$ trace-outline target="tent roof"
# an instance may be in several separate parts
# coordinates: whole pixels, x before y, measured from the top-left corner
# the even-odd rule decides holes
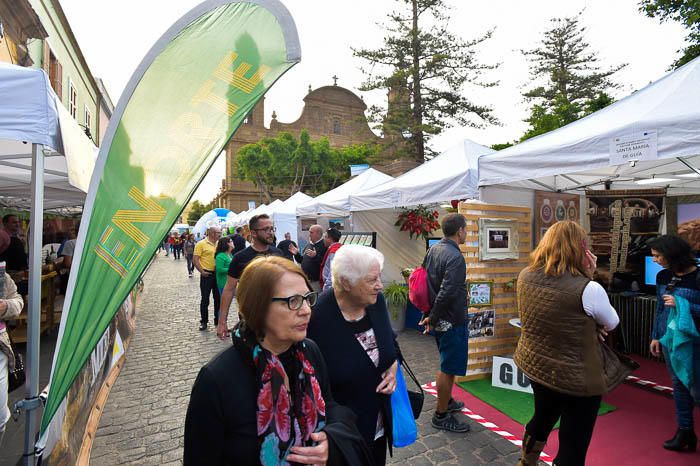
[[[393,179],[394,178],[372,168],[367,169],[367,170],[343,184],[302,204],[297,207],[297,216],[302,217],[310,217],[318,215],[343,216],[348,215],[350,210],[350,196],[367,190]]]
[[[358,211],[436,203],[457,199],[478,198],[478,160],[482,155],[494,153],[494,150],[478,144],[468,139],[463,141],[440,154],[431,160],[396,178],[373,188],[351,196],[351,211]]]
[[[613,183],[613,188],[640,187],[634,181],[652,177],[671,177],[692,171],[677,158],[683,158],[695,167],[700,161],[700,150],[700,57],[629,96],[595,113],[561,128],[483,158],[479,160],[480,186],[504,184],[567,190],[572,190],[590,183],[597,184],[609,178]],[[612,138],[656,130],[658,137],[658,159],[630,164],[612,165],[610,157]],[[700,191],[700,179],[679,178],[669,184],[669,193],[680,194]]]
[[[41,70],[0,63],[0,151],[0,203],[14,208],[29,208],[31,204],[32,143],[44,145],[45,163],[44,177],[45,187],[45,208],[50,209],[82,204],[88,187],[95,161],[97,149],[62,105],[50,86],[46,74]]]

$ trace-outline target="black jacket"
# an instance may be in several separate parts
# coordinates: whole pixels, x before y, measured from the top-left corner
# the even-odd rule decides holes
[[[465,319],[466,300],[467,296],[466,289],[466,266],[464,258],[458,246],[454,241],[447,239],[442,239],[439,243],[431,247],[426,256],[424,266],[428,275],[428,287],[432,305],[430,313],[430,324],[434,326],[440,319],[445,320],[455,325],[460,325],[464,323]]]
[[[320,275],[321,273],[320,266],[326,251],[326,247],[323,239],[321,239],[317,242],[308,244],[305,248],[305,250],[313,247],[317,253],[313,258],[303,254],[302,269],[308,277],[310,281],[319,281]]]
[[[387,308],[383,295],[380,294],[375,305],[369,306],[366,310],[371,322],[380,354],[378,368],[374,365],[344,320],[332,289],[321,294],[313,311],[307,335],[317,343],[327,364],[331,388],[335,401],[350,408],[357,416],[357,426],[368,446],[373,444],[379,410],[383,413],[385,434],[391,451],[392,439],[392,416],[390,396],[376,393],[376,387],[381,383],[381,374],[389,368],[397,358],[395,335],[390,325]]]
[[[254,367],[251,360],[247,361],[233,345],[215,357],[200,370],[193,387],[185,422],[184,465],[236,465],[243,466],[260,464],[256,419],[257,396],[259,391],[256,385]],[[334,402],[329,387],[328,373],[319,349],[315,343],[307,339],[305,354],[315,370],[326,405],[326,432],[329,438],[329,465],[371,465],[370,454],[354,425],[354,415],[347,409]]]

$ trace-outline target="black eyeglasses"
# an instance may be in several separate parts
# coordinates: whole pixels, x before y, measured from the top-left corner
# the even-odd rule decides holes
[[[267,233],[271,232],[275,232],[276,230],[276,228],[274,227],[267,227],[265,228],[257,228],[253,230],[258,231],[263,231]]]
[[[281,301],[286,302],[289,309],[292,310],[299,310],[303,306],[303,302],[306,300],[311,308],[312,307],[315,306],[318,296],[318,292],[310,292],[304,295],[296,294],[285,298],[277,297],[270,298],[273,302],[277,301]]]

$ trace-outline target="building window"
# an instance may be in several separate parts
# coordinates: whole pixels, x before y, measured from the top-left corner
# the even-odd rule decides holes
[[[50,84],[57,96],[62,100],[62,67],[54,55],[46,45],[46,55],[47,61],[45,65],[45,70],[49,78]]]
[[[334,119],[333,122],[333,133],[336,134],[341,134],[341,124],[340,119]]]
[[[86,130],[91,131],[92,123],[92,118],[91,113],[88,107],[86,105],[85,107],[84,118],[84,122],[86,129]]]
[[[243,122],[245,124],[252,125],[253,123],[253,114],[251,111],[245,118]]]
[[[71,115],[77,122],[77,92],[71,80],[69,80],[69,97],[68,108]]]
[[[248,209],[254,209],[256,206],[256,202],[251,200],[249,200],[248,203]]]

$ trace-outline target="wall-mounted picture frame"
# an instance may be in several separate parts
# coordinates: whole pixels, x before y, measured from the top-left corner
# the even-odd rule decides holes
[[[519,245],[518,222],[514,219],[493,219],[483,218],[479,220],[479,259],[484,261],[489,260],[496,260],[519,259]]]
[[[493,337],[495,333],[495,309],[480,309],[478,310],[472,310],[475,312],[469,312],[467,316],[467,329],[469,338],[489,337]]]
[[[494,282],[487,280],[467,280],[467,287],[468,297],[469,303],[469,307],[474,307],[493,306],[493,296]]]

